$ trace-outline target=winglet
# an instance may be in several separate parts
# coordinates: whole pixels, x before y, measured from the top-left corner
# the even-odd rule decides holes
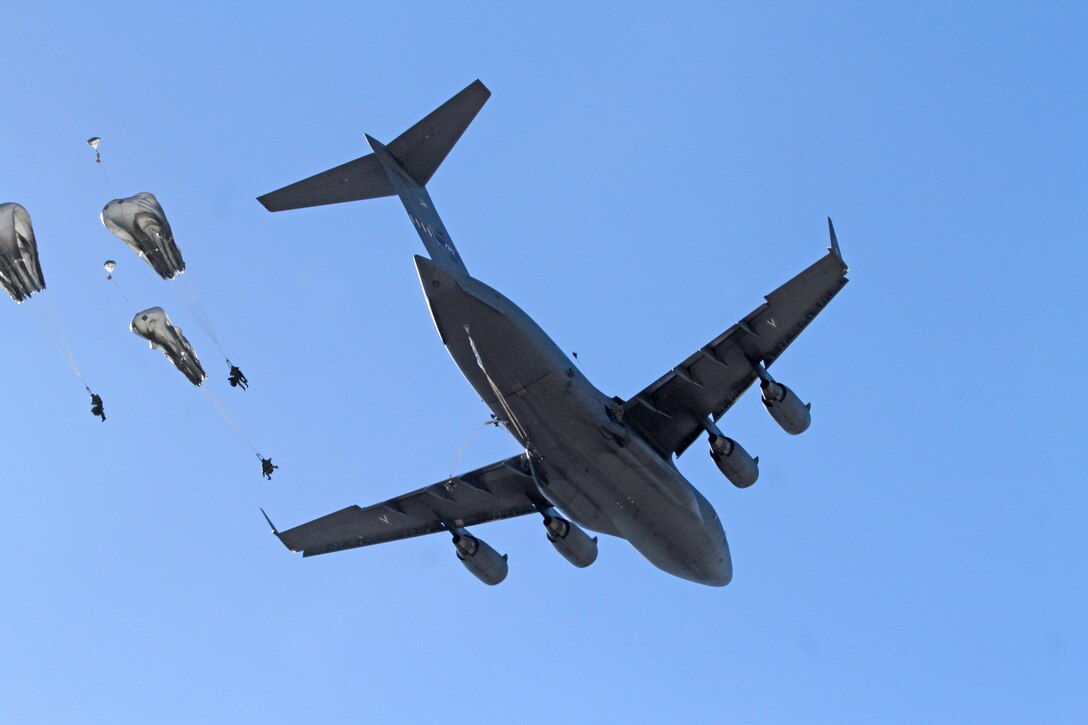
[[[272,533],[278,537],[279,533],[277,529],[270,519],[265,511],[261,508],[261,512],[271,529]]]
[[[838,242],[831,218],[828,216],[828,222],[830,238],[830,245],[827,250],[831,252],[842,261],[842,257]]]

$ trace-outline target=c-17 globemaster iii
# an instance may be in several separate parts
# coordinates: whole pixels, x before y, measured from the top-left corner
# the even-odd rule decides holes
[[[451,534],[458,559],[483,582],[496,585],[508,575],[507,559],[467,529],[481,523],[530,514],[541,515],[549,542],[575,566],[586,567],[597,558],[597,543],[582,528],[623,538],[655,566],[675,576],[711,586],[725,586],[732,579],[732,563],[723,524],[707,499],[679,473],[673,461],[705,432],[713,462],[734,485],[745,489],[758,477],[758,461],[718,429],[717,421],[754,382],[760,381],[763,405],[788,434],[802,433],[810,423],[809,406],[771,376],[767,369],[847,282],[845,266],[829,219],[831,242],[826,255],[766,297],[763,304],[627,401],[599,391],[528,315],[500,293],[469,274],[424,186],[491,94],[477,80],[386,146],[367,135],[373,153],[258,198],[268,210],[275,211],[398,195],[431,258],[414,257],[418,274],[437,332],[464,376],[523,450],[521,454],[369,507],[352,506],[288,530],[272,532],[291,550],[310,556],[439,532]]]

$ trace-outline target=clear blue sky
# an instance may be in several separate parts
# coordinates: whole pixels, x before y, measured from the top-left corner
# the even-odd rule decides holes
[[[825,722],[1083,722],[1088,715],[1085,423],[1086,13],[1083,4],[626,4],[321,4],[293,11],[275,3],[23,4],[6,10],[1,200],[23,203],[35,225],[49,291],[25,305],[0,304],[3,421],[0,442],[0,719],[9,722]],[[677,465],[719,510],[732,544],[736,578],[727,589],[703,588],[658,572],[621,540],[604,538],[596,565],[576,571],[552,550],[535,518],[497,523],[476,531],[511,558],[508,580],[485,588],[459,566],[443,535],[302,561],[269,536],[260,505],[284,528],[354,503],[369,504],[440,479],[487,412],[439,344],[410,262],[423,249],[396,199],[269,215],[253,197],[366,152],[364,131],[386,142],[478,76],[495,94],[429,186],[470,270],[522,305],[607,393],[628,397],[756,307],[764,295],[824,253],[827,215],[834,217],[853,281],[776,365],[776,375],[813,403],[813,428],[797,439],[781,433],[752,395],[735,405],[723,427],[763,461],[759,484],[736,491],[697,444]],[[147,190],[159,195],[218,337],[253,384],[244,394],[225,385],[226,365],[177,294],[100,225],[98,213],[108,199]],[[264,482],[254,455],[202,394],[126,328],[132,312],[100,271],[104,258],[118,259],[118,282],[136,307],[164,306],[200,351],[214,390],[258,448],[282,467]],[[106,400],[107,423],[91,418],[85,393],[35,322],[50,306],[62,322],[88,381]],[[465,449],[458,470],[517,452],[510,436],[488,428]],[[101,169],[83,140],[103,137]]]

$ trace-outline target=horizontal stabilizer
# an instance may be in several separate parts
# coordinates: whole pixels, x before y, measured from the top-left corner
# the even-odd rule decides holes
[[[490,96],[490,91],[477,79],[463,90],[390,143],[386,149],[420,187],[426,184]],[[257,198],[270,212],[391,196],[397,194],[385,170],[373,153],[341,165]]]
[[[481,81],[477,80],[387,145],[388,151],[420,186],[425,186],[480,110],[491,94]]]
[[[257,198],[271,212],[389,196],[395,193],[384,170],[372,153]]]

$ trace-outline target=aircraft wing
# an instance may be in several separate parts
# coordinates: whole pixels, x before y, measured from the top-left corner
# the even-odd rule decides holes
[[[828,254],[766,297],[763,304],[624,404],[624,419],[664,453],[680,454],[705,431],[700,421],[711,415],[716,422],[757,378],[755,363],[769,367],[849,280],[845,276],[848,270],[840,255],[834,231],[829,218],[831,241]]]
[[[542,501],[528,467],[526,456],[522,454],[366,508],[355,505],[282,532],[272,530],[287,548],[306,557],[444,531],[448,525],[464,527],[537,512],[535,501]]]

